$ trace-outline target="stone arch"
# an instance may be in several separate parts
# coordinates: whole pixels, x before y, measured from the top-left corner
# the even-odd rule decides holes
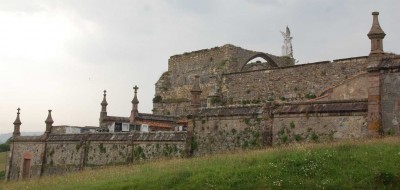
[[[242,64],[241,71],[244,71],[245,67],[248,65],[249,61],[250,61],[256,58],[261,58],[267,61],[270,68],[271,67],[278,67],[277,63],[269,56],[267,54],[263,53],[258,53],[254,55],[253,55],[249,58]]]

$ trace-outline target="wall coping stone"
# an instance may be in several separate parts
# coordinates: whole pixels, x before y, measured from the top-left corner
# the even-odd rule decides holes
[[[275,108],[272,114],[288,114],[311,113],[334,113],[363,112],[367,112],[368,108],[368,100],[366,99],[358,100],[335,101],[308,102],[275,105],[277,106]]]
[[[304,67],[321,64],[331,64],[338,63],[349,60],[363,59],[367,60],[368,56],[360,56],[358,57],[353,57],[349,58],[337,59],[333,61],[328,61],[330,60],[325,61],[321,61],[317,62],[300,64],[287,66],[271,68],[256,70],[244,71],[228,73],[224,73],[221,75],[232,75],[246,73],[257,72],[262,71],[275,70],[291,68],[298,67]]]

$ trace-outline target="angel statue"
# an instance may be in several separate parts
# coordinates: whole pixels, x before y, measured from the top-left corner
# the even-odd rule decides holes
[[[292,42],[293,37],[290,36],[290,30],[287,25],[286,30],[286,32],[282,32],[281,30],[281,33],[284,39],[284,45],[282,47],[282,56],[288,56],[292,58],[293,58],[293,54],[292,45],[291,40]]]

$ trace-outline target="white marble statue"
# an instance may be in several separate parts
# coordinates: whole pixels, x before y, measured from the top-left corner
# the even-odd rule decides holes
[[[281,33],[284,39],[284,45],[282,47],[282,56],[288,56],[292,58],[293,58],[293,52],[292,45],[291,40],[292,42],[293,37],[290,36],[290,30],[287,26],[286,28],[286,32],[282,32],[281,30]]]

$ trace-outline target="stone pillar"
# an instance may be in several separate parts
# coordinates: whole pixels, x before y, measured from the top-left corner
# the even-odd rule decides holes
[[[20,136],[20,127],[22,123],[21,123],[19,115],[20,115],[20,108],[18,108],[17,116],[13,124],[14,124],[14,126],[13,137]]]
[[[104,92],[103,97],[103,101],[101,102],[101,106],[102,108],[100,114],[99,123],[99,127],[103,126],[102,125],[103,120],[107,115],[107,106],[108,104],[106,100],[106,90],[102,91]]]
[[[191,92],[191,108],[192,114],[198,110],[201,106],[200,96],[202,92],[201,88],[200,90],[199,80],[199,76],[197,75],[196,74],[194,81],[193,86],[190,92]]]
[[[135,84],[134,91],[134,97],[132,101],[131,100],[132,106],[132,108],[130,118],[130,124],[134,124],[136,119],[136,117],[138,114],[138,106],[139,102],[137,96],[137,90],[139,89]]]
[[[45,121],[46,125],[46,129],[45,134],[47,135],[51,133],[52,129],[52,125],[54,122],[51,115],[52,110],[48,110],[48,116],[46,120]]]
[[[380,14],[377,12],[373,12],[373,21],[371,29],[368,34],[368,36],[371,41],[371,51],[369,55],[368,62],[368,130],[369,136],[374,137],[380,136],[382,134],[381,97],[381,78],[379,69],[379,65],[381,62],[384,54],[383,49],[383,39],[385,35],[379,24],[378,15]]]

